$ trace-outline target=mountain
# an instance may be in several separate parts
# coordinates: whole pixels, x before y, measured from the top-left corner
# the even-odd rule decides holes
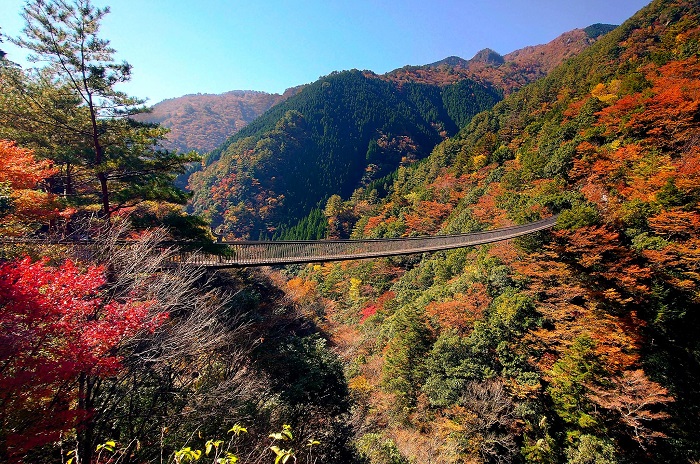
[[[190,175],[189,187],[193,193],[191,211],[203,214],[225,233],[233,237],[281,237],[301,219],[307,224],[302,229],[318,231],[304,238],[312,238],[323,231],[323,219],[319,209],[333,195],[349,196],[357,187],[367,187],[370,192],[383,184],[379,180],[401,166],[405,166],[426,156],[438,142],[465,126],[474,115],[500,100],[502,92],[508,92],[546,74],[552,62],[558,62],[592,44],[597,36],[578,30],[566,34],[546,45],[530,48],[508,60],[492,50],[485,49],[468,61],[454,56],[425,67],[409,67],[380,76],[368,71],[336,72],[302,89],[299,94],[276,106],[207,155],[201,171]],[[350,232],[341,227],[332,227],[332,235],[345,235]],[[311,211],[315,220],[304,219]]]
[[[137,116],[137,120],[158,123],[170,129],[165,147],[182,151],[194,150],[204,153],[212,150],[217,147],[233,134],[273,106],[285,100],[290,96],[298,92],[299,88],[291,88],[281,95],[255,91],[232,91],[221,94],[194,94],[165,100],[154,105],[150,113]]]
[[[425,160],[399,170],[379,200],[360,190],[327,208],[329,225],[342,219],[356,238],[394,237],[475,231],[520,223],[559,212],[558,230],[496,245],[417,256],[306,266],[289,285],[311,290],[326,304],[318,319],[344,361],[356,413],[350,421],[359,430],[358,447],[370,462],[430,462],[569,462],[642,463],[697,462],[700,457],[700,292],[700,3],[690,0],[657,0],[541,79],[510,94],[491,109],[474,117],[457,135],[440,143]]]
[[[487,48],[480,51],[468,62],[468,66],[473,64],[480,63],[497,67],[503,65],[505,61],[504,57],[499,54],[491,49]]]
[[[427,67],[432,68],[436,68],[442,66],[457,68],[462,68],[467,66],[469,62],[461,57],[455,56],[451,56],[431,64],[427,65]]]
[[[568,59],[573,57],[591,45],[603,35],[615,29],[616,25],[595,24],[583,29],[577,29],[563,34],[554,40],[544,45],[526,47],[507,54],[503,57],[506,62],[513,63],[521,68],[530,70],[543,76]]]
[[[487,48],[480,51],[469,60],[454,56],[423,66],[408,66],[387,73],[384,77],[395,82],[418,82],[445,85],[467,78],[492,85],[500,89],[507,95],[527,84],[545,76],[553,69],[568,59],[578,54],[597,41],[600,37],[614,29],[615,25],[595,24],[583,29],[577,29],[565,33],[546,44],[526,47],[502,56],[495,51]]]
[[[400,165],[407,165],[426,156],[438,142],[448,135],[454,134],[476,114],[490,107],[502,97],[497,90],[466,79],[446,87],[409,83],[400,87],[370,73],[355,70],[333,73],[302,89],[299,93],[273,108],[244,128],[207,156],[201,170],[191,175],[189,187],[193,192],[191,210],[206,215],[215,227],[223,225],[223,232],[231,236],[256,238],[276,233],[281,228],[293,225],[333,194],[350,195],[357,187],[364,186],[392,172]]]

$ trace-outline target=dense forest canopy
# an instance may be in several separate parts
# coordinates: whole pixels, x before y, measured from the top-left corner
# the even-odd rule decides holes
[[[400,165],[425,157],[442,137],[454,133],[475,114],[497,102],[501,97],[497,90],[465,80],[444,89],[424,84],[406,84],[401,88],[356,70],[332,74],[304,88],[300,93],[275,107],[240,131],[221,147],[206,156],[203,170],[190,176],[189,188],[193,191],[192,210],[209,218],[214,226],[222,226],[226,236],[256,238],[274,234],[279,227],[293,225],[333,194],[348,196],[356,188],[388,174]]]
[[[398,170],[384,199],[372,202],[360,191],[333,208],[343,214],[329,217],[329,224],[342,223],[353,237],[391,237],[421,234],[464,232],[523,222],[561,211],[556,233],[475,250],[450,251],[425,257],[307,267],[293,283],[329,300],[325,323],[347,364],[351,395],[359,400],[360,449],[375,462],[426,462],[696,462],[700,449],[696,436],[700,358],[696,334],[698,330],[697,228],[700,47],[700,11],[695,1],[657,1],[544,78],[508,96],[490,110],[475,116],[457,135],[440,143],[424,161]]]
[[[505,57],[488,50],[471,60],[450,59],[425,67],[406,67],[383,76],[356,70],[329,74],[265,113],[206,156],[189,180],[193,195],[188,211],[204,214],[206,221],[178,209],[185,197],[171,182],[193,157],[158,148],[164,129],[121,117],[139,110],[138,100],[114,93],[108,84],[128,77],[129,67],[108,61],[78,88],[59,65],[25,71],[3,60],[0,134],[0,232],[3,236],[39,238],[58,233],[96,240],[94,252],[78,255],[62,244],[2,243],[0,268],[0,460],[11,462],[265,462],[398,464],[417,463],[697,463],[700,459],[700,290],[700,213],[700,6],[693,0],[656,0],[619,27],[597,25],[562,36],[581,47],[572,52],[560,40]],[[559,213],[557,229],[493,245],[413,256],[218,273],[170,265],[180,249],[163,245],[168,239],[211,240],[207,220],[227,237],[320,237],[382,238],[469,232],[528,222]],[[36,0],[27,5],[29,24],[42,23],[29,36],[16,40],[36,49],[43,43],[36,33],[62,23],[69,43],[75,33],[90,31],[94,48],[112,55],[97,26],[106,12],[86,1]],[[91,119],[88,95],[94,87],[98,100],[115,110]],[[502,69],[517,60],[527,72],[516,78]],[[527,67],[543,51],[548,58]]]

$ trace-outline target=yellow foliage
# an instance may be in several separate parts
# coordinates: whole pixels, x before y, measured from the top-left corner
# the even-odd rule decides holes
[[[353,392],[363,395],[371,392],[372,388],[371,384],[369,382],[364,375],[359,375],[352,378],[348,381],[348,388]]]
[[[482,155],[475,156],[472,160],[473,165],[475,169],[479,169],[483,167],[487,164],[487,156],[482,154]]]
[[[355,302],[360,299],[360,287],[362,283],[361,279],[352,277],[350,280],[350,287],[348,293],[351,300]]]
[[[618,93],[619,93],[621,86],[621,81],[618,79],[614,79],[607,84],[601,83],[597,84],[591,92],[592,95],[605,103],[614,103],[619,97]]]

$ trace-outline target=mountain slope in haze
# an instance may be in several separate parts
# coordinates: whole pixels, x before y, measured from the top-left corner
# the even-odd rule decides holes
[[[409,66],[389,72],[384,77],[396,82],[419,82],[437,84],[449,84],[464,78],[469,78],[495,86],[508,94],[527,84],[545,76],[553,69],[568,59],[576,55],[597,41],[600,37],[614,29],[614,25],[596,24],[583,29],[576,29],[565,33],[546,44],[526,47],[502,56],[489,48],[480,51],[472,59],[468,60],[453,56],[425,66]]]
[[[700,299],[700,4],[690,0],[656,0],[588,49],[475,118],[459,134],[439,144],[427,159],[399,171],[385,198],[377,201],[360,191],[335,208],[353,228],[354,237],[387,237],[468,232],[528,221],[560,212],[558,230],[495,245],[419,256],[308,266],[289,285],[296,289],[310,289],[329,301],[321,318],[338,352],[344,354],[351,394],[356,399],[358,446],[372,464],[400,454],[408,462],[647,463],[698,462],[700,453]]]
[[[158,123],[170,129],[165,147],[182,151],[196,150],[201,153],[210,151],[217,147],[233,134],[273,106],[283,101],[298,91],[298,88],[288,89],[283,95],[254,91],[232,91],[221,94],[194,94],[166,100],[153,105],[152,112],[137,116],[138,120]]]
[[[191,174],[189,187],[193,192],[191,210],[209,217],[214,227],[223,226],[223,232],[234,237],[257,237],[273,234],[281,227],[293,225],[333,194],[348,195],[355,189],[394,171],[400,164],[408,164],[427,155],[443,137],[453,134],[476,114],[500,100],[500,94],[493,88],[465,80],[444,88],[420,84],[407,84],[399,88],[394,84],[355,70],[331,74],[306,87],[298,94],[268,111],[207,156],[202,171]]]

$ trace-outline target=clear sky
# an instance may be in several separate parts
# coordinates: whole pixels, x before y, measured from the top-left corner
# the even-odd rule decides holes
[[[149,103],[193,93],[219,93],[231,90],[258,90],[280,93],[289,87],[311,82],[336,70],[367,69],[381,74],[406,65],[428,64],[454,54],[467,59],[486,46],[504,54],[526,46],[548,42],[564,32],[596,23],[620,24],[647,4],[649,0],[288,0],[93,0],[97,6],[109,5],[112,11],[103,21],[102,34],[118,52],[117,57],[133,65],[132,81],[120,88],[131,95],[149,99]],[[0,29],[5,34],[17,37],[23,26],[20,12],[25,0],[0,0]],[[6,42],[1,46],[13,61],[23,64],[25,54]]]

